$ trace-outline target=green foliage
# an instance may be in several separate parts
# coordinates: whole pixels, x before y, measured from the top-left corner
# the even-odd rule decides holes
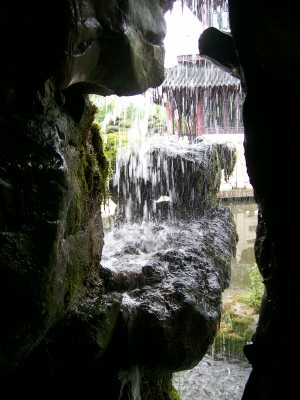
[[[250,280],[250,286],[245,294],[237,294],[231,299],[234,299],[234,304],[243,303],[252,310],[252,315],[241,315],[236,313],[235,308],[231,305],[223,306],[223,308],[220,325],[215,339],[214,346],[215,352],[226,353],[232,355],[242,356],[245,343],[251,339],[254,333],[255,320],[255,316],[259,311],[260,306],[264,290],[264,286],[261,279],[261,276],[256,263],[254,263],[249,270]]]
[[[240,300],[241,301],[247,304],[253,308],[256,313],[260,312],[259,311],[262,298],[264,291],[264,284],[263,286],[261,275],[259,271],[256,263],[254,263],[250,269],[249,273],[250,277],[250,286],[246,294],[242,294],[239,296]]]
[[[243,348],[246,342],[244,337],[239,335],[234,332],[230,332],[225,335],[222,336],[218,336],[216,340],[214,345],[215,347],[215,352],[229,355],[234,356],[242,356],[243,354]]]
[[[114,125],[109,125],[107,128],[105,133],[107,134],[114,133],[119,131],[119,127]]]
[[[95,117],[95,121],[101,126],[102,133],[111,133],[107,131],[109,126],[114,126],[116,131],[127,131],[132,125],[133,121],[138,120],[144,120],[147,116],[148,120],[148,128],[151,133],[166,132],[166,108],[152,103],[150,105],[143,96],[122,97],[114,96],[103,97],[94,95],[90,95],[90,100],[95,104],[98,109],[98,111]],[[109,128],[110,132],[113,128]]]
[[[116,167],[116,159],[117,151],[118,147],[126,147],[126,146],[128,142],[128,133],[126,132],[121,132],[117,131],[109,134],[102,134],[103,140],[104,145],[103,146],[104,153],[107,159],[110,166],[111,171],[112,175],[115,171]]]
[[[178,391],[177,390],[173,385],[172,382],[172,375],[170,374],[166,376],[165,377],[163,383],[164,390],[166,394],[167,395],[163,397],[169,400],[181,400],[181,398]]]
[[[181,398],[177,390],[172,386],[171,391],[169,393],[169,400],[181,400]]]
[[[91,144],[90,148],[86,149],[82,148],[81,150],[82,158],[81,162],[84,169],[83,174],[85,177],[86,186],[91,193],[98,194],[101,200],[101,202],[105,202],[109,196],[108,189],[107,191],[108,182],[111,176],[111,170],[106,156],[104,150],[103,141],[100,132],[100,126],[94,122],[91,128],[90,144]]]
[[[109,164],[110,170],[110,174],[115,171],[115,167],[117,151],[119,147],[126,147],[128,143],[128,132],[132,125],[136,119],[143,119],[146,115],[147,106],[149,111],[148,120],[148,129],[149,133],[153,134],[162,132],[166,132],[166,112],[165,108],[154,104],[143,106],[135,101],[136,97],[131,98],[129,97],[126,99],[115,96],[104,97],[92,95],[90,99],[96,106],[98,110],[95,116],[95,121],[100,130],[103,143],[103,150]]]
[[[254,317],[249,315],[245,316],[240,316],[235,313],[231,312],[223,312],[222,319],[219,329],[214,342],[214,348],[215,352],[219,353],[232,355],[239,356],[243,356],[243,348],[246,342],[250,340],[255,330],[252,328],[254,321]]]
[[[162,107],[157,105],[153,105],[152,110],[152,111],[149,116],[148,121],[148,130],[153,134],[165,133],[167,131],[166,118],[166,112],[165,108]]]
[[[116,104],[116,99],[114,96],[110,96],[109,100],[107,102],[106,98],[100,96],[92,95],[91,94],[90,99],[92,103],[96,105],[98,110],[95,116],[95,122],[96,122],[101,126],[102,123],[105,119],[107,115],[113,115]]]

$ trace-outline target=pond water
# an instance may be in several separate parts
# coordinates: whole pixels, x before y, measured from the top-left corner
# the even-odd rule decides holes
[[[231,202],[228,206],[231,210],[235,220],[239,240],[237,245],[236,258],[232,260],[231,270],[232,268],[231,282],[229,290],[232,291],[237,291],[246,290],[249,286],[249,268],[251,268],[255,262],[254,245],[256,235],[257,217],[258,210],[257,205],[253,200],[240,202]]]
[[[248,378],[251,368],[247,360],[236,359],[217,358],[207,354],[196,367],[191,370],[174,374],[173,383],[180,395],[182,400],[240,400],[242,396],[245,384]]]

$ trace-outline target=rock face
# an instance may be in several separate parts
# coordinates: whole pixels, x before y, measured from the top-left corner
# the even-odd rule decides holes
[[[222,69],[236,77],[240,78],[239,66],[240,67],[238,58],[233,39],[231,35],[227,33],[221,31],[214,27],[209,27],[203,31],[199,38],[198,43],[199,54],[204,58],[210,61]]]
[[[84,95],[89,93],[126,95],[139,93],[163,81],[163,49],[160,45],[164,35],[163,9],[159,0],[100,1],[80,1],[56,0],[45,2],[32,0],[28,2],[1,2],[0,123],[0,267],[1,283],[0,354],[1,388],[12,395],[37,395],[42,384],[48,394],[88,395],[108,393],[111,399],[128,398],[127,388],[140,385],[143,400],[166,398],[169,388],[169,373],[174,367],[167,366],[163,374],[141,373],[134,364],[128,370],[129,350],[134,348],[136,357],[144,345],[140,336],[149,332],[144,328],[153,320],[141,313],[142,325],[131,319],[136,344],[128,343],[127,328],[122,311],[124,296],[111,288],[114,277],[99,268],[103,239],[99,209],[103,193],[101,186],[105,164],[97,131],[93,126],[93,116],[95,112]],[[292,139],[287,147],[287,135],[296,135],[299,124],[298,104],[295,98],[299,92],[299,6],[296,1],[288,7],[278,7],[270,0],[243,1],[229,0],[229,7],[233,40],[238,56],[241,74],[247,95],[244,107],[245,145],[247,168],[260,210],[256,244],[256,257],[266,288],[257,331],[252,344],[245,346],[245,353],[254,368],[245,389],[243,400],[294,398],[298,390],[298,370],[294,362],[300,356],[298,346],[288,347],[295,335],[300,310],[298,244],[299,215],[297,209],[296,195],[290,196],[298,181],[298,147]],[[158,266],[144,269],[142,284],[160,278]],[[175,369],[184,365],[184,354],[180,353]],[[144,285],[138,288],[139,301],[145,289]],[[188,363],[194,363],[189,352]]]
[[[230,261],[235,249],[235,231],[230,223],[231,217],[228,207],[219,207],[207,211],[205,216],[196,220],[190,220],[173,223],[161,222],[148,224],[124,225],[105,235],[107,243],[117,237],[120,244],[108,254],[104,253],[101,263],[100,272],[103,282],[103,289],[107,293],[117,292],[122,294],[121,312],[122,324],[118,329],[122,334],[124,348],[129,354],[119,369],[130,370],[131,365],[138,366],[142,375],[161,375],[194,367],[203,358],[213,341],[220,318],[221,294],[228,287],[230,279]]]
[[[216,203],[223,171],[226,180],[233,172],[236,160],[236,149],[233,144],[220,141],[219,143],[202,138],[197,143],[191,144],[181,143],[176,140],[169,139],[165,135],[151,138],[145,138],[139,148],[128,148],[120,150],[117,162],[118,170],[110,184],[110,192],[114,200],[118,202],[122,220],[130,221],[153,220],[183,220],[201,217],[209,205]]]
[[[84,114],[79,125],[55,105],[53,98],[52,86],[45,87],[43,101],[48,102],[49,110],[42,114],[8,111],[2,113],[0,142],[1,146],[1,251],[0,256],[1,272],[1,371],[10,371],[19,365],[40,342],[52,326],[59,321],[68,307],[74,300],[87,282],[94,279],[93,275],[99,261],[103,235],[99,203],[101,199],[101,178],[100,169],[105,169],[105,161],[101,152],[94,142],[93,135],[100,136],[91,129],[95,110],[87,104]]]
[[[229,267],[236,241],[235,229],[228,211],[216,208],[207,213],[211,223],[204,242],[200,243],[202,224],[199,220],[199,242],[191,245],[192,262],[187,264],[180,251],[157,252],[155,264],[142,265],[137,275],[112,272],[100,264],[103,244],[103,230],[100,211],[105,192],[107,166],[98,129],[93,123],[96,110],[86,95],[90,93],[127,95],[139,93],[162,83],[164,50],[162,43],[165,33],[164,13],[172,3],[157,0],[117,2],[55,0],[41,6],[37,0],[17,5],[7,2],[1,3],[0,9],[3,17],[1,27],[3,59],[1,63],[0,146],[0,272],[1,279],[0,326],[0,389],[13,395],[38,396],[42,386],[48,395],[95,395],[98,391],[103,398],[128,399],[138,385],[142,399],[164,399],[169,397],[171,372],[196,365],[213,341],[220,315],[221,292],[228,286],[230,272]],[[217,227],[225,230],[223,241],[218,240]],[[192,242],[187,230],[187,241]]]
[[[166,25],[163,13],[172,5],[173,1],[162,2],[155,0],[153,2],[145,1],[141,4],[136,0],[132,0],[124,2],[114,1],[77,0],[73,1],[63,0],[55,0],[41,8],[39,1],[31,0],[29,4],[21,4],[17,7],[12,3],[6,2],[1,5],[1,11],[4,18],[1,27],[1,34],[4,43],[3,52],[7,61],[1,65],[2,74],[6,77],[5,85],[14,84],[33,92],[50,76],[55,77],[56,89],[66,90],[72,86],[72,92],[104,94],[131,95],[143,92],[150,87],[156,87],[162,82],[164,75],[163,59],[164,55],[163,39],[166,33]],[[43,41],[41,46],[36,45],[37,38]],[[23,93],[25,100],[29,93]]]
[[[299,356],[299,347],[295,345],[290,353],[287,346],[294,334],[294,329],[289,323],[299,319],[300,311],[299,279],[298,240],[299,214],[296,210],[294,197],[291,193],[298,183],[298,146],[293,145],[293,136],[299,129],[297,101],[290,101],[299,91],[299,47],[300,31],[296,16],[299,12],[299,4],[294,3],[292,8],[284,7],[275,7],[271,1],[241,2],[230,0],[230,8],[232,32],[244,76],[247,94],[244,106],[245,150],[248,172],[260,210],[255,248],[256,257],[266,288],[266,294],[262,305],[258,329],[252,344],[245,347],[245,353],[253,366],[253,372],[246,387],[244,399],[276,399],[288,397],[292,398],[298,390],[297,377],[299,373],[299,366],[294,367],[294,362]],[[283,149],[282,142],[284,137],[284,143],[290,142],[287,150]]]

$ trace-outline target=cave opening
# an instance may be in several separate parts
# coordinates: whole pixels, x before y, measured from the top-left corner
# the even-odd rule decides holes
[[[188,185],[186,191],[192,194],[189,202],[187,194],[183,189],[169,183],[178,180],[178,170],[184,180],[190,180],[183,172],[189,173],[189,167],[184,153],[196,152],[198,144],[209,139],[210,143],[232,144],[237,154],[235,169],[227,177],[223,169],[219,190],[219,201],[231,210],[238,230],[239,240],[238,256],[232,257],[233,280],[223,294],[222,307],[222,327],[203,359],[193,368],[174,374],[173,382],[182,398],[198,398],[200,394],[210,393],[210,397],[240,399],[251,368],[243,353],[243,345],[252,338],[256,325],[262,286],[254,255],[254,243],[257,218],[257,207],[247,173],[243,150],[243,125],[242,116],[243,92],[238,79],[231,83],[229,72],[221,72],[224,76],[216,90],[208,81],[209,90],[196,92],[201,83],[186,82],[180,93],[176,92],[176,83],[173,75],[167,77],[161,87],[151,89],[142,95],[127,97],[90,97],[100,110],[96,117],[102,129],[102,133],[112,171],[111,181],[108,185],[111,197],[102,207],[102,211],[105,230],[105,243],[101,263],[102,267],[116,273],[121,271],[127,278],[118,278],[124,294],[124,303],[129,314],[135,302],[127,290],[140,288],[139,269],[157,269],[157,254],[172,251],[174,246],[180,246],[186,255],[180,259],[183,266],[191,258],[194,250],[186,231],[199,241],[205,230],[199,223],[200,215],[192,211],[198,208],[195,199],[200,193],[194,193],[193,183]],[[183,66],[176,74],[175,79],[182,80],[182,76],[187,75],[189,63],[198,68],[198,74],[202,67],[209,82],[210,61],[199,63],[198,37],[205,27],[179,0],[166,16],[169,35],[165,39],[166,52],[165,67],[167,71]],[[217,6],[210,19],[214,25],[229,31],[228,8]],[[196,133],[198,123],[191,120],[199,115],[189,112],[193,107],[190,97],[204,102],[204,129]],[[172,152],[180,159],[181,172],[168,158]],[[179,19],[186,30],[176,31]],[[170,104],[173,100],[172,122],[170,130]],[[188,204],[188,211],[183,212],[183,203]],[[251,290],[258,294],[250,300]],[[240,307],[241,314],[235,311]],[[192,163],[197,164],[195,156]],[[207,199],[200,198],[204,204]],[[127,370],[126,377],[131,376]]]

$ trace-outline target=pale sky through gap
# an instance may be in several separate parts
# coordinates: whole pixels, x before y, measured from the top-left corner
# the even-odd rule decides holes
[[[203,25],[192,12],[188,7],[184,6],[183,9],[181,0],[175,2],[172,11],[168,11],[165,15],[165,19],[167,24],[167,34],[164,43],[166,51],[165,62],[165,66],[169,67],[177,63],[176,55],[186,55],[190,54],[194,55],[198,54],[198,39],[203,30]]]

